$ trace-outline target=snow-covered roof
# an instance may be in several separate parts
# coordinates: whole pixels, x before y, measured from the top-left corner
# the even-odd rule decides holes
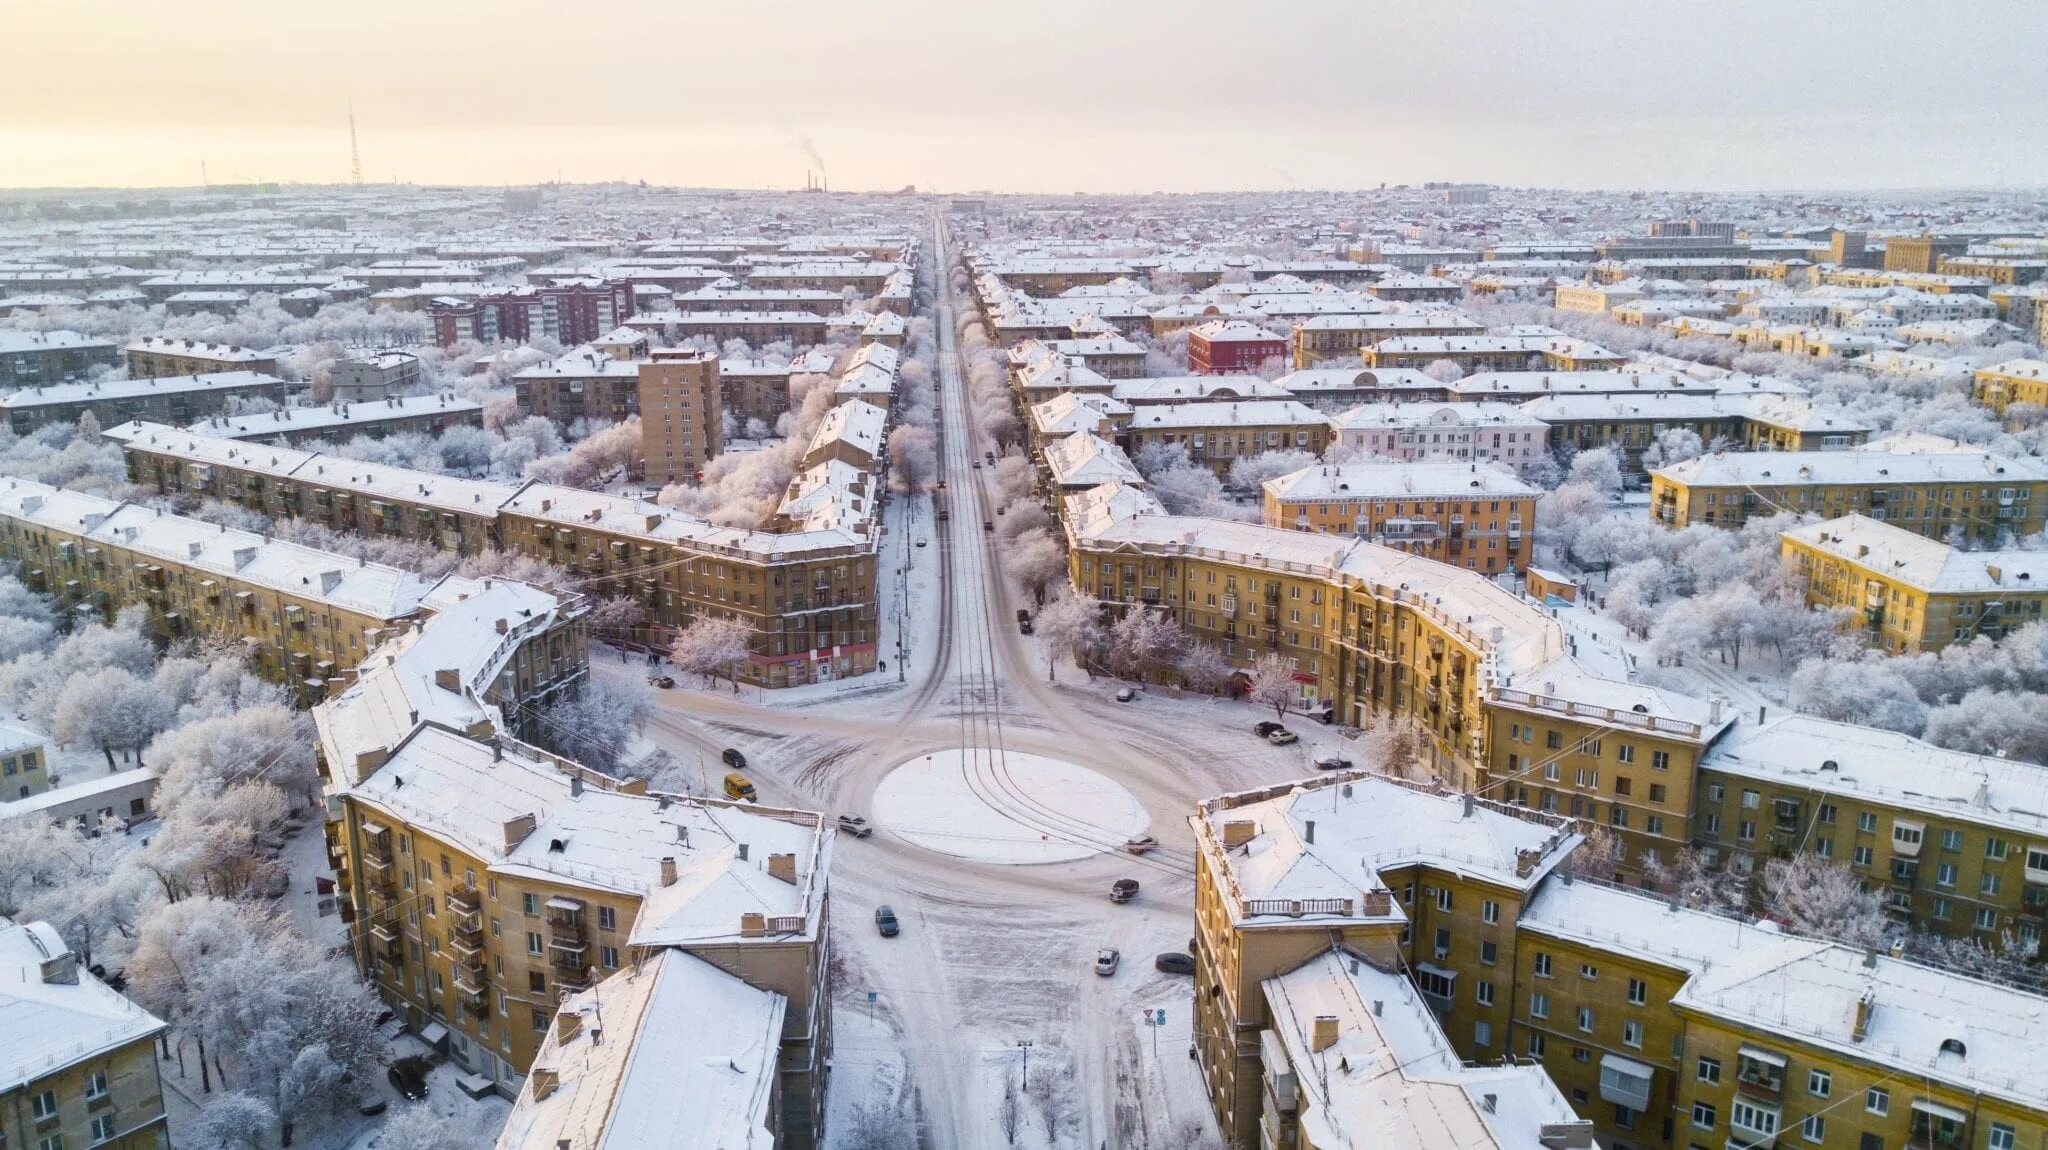
[[[232,439],[263,439],[278,435],[345,434],[352,428],[396,420],[429,417],[438,414],[460,416],[482,413],[482,404],[445,394],[399,397],[353,403],[338,402],[325,405],[283,408],[269,413],[211,417],[189,426],[192,432]]]
[[[1331,391],[1380,390],[1398,393],[1405,390],[1441,391],[1447,386],[1415,368],[1377,368],[1342,367],[1299,369],[1274,381],[1285,392],[1299,396]]]
[[[629,941],[632,946],[694,946],[757,939],[815,938],[822,921],[825,859],[830,832],[817,814],[711,800],[624,793],[588,771],[566,770],[507,739],[498,748],[436,725],[421,724],[366,778],[341,788],[359,801],[484,860],[490,874],[520,877],[637,896],[642,904]],[[508,834],[507,825],[532,816],[532,831]],[[677,879],[664,885],[662,859],[674,859]],[[788,879],[770,873],[788,855]],[[750,915],[762,916],[757,930]]]
[[[863,453],[870,459],[880,458],[889,413],[884,408],[856,399],[836,406],[827,412],[808,445],[807,454],[830,449],[834,444],[843,443]]]
[[[1584,393],[1544,395],[1522,403],[1521,411],[1550,423],[1579,422],[1627,422],[1647,420],[1705,421],[1719,419],[1743,419],[1803,432],[1866,433],[1872,428],[1866,423],[1837,412],[1819,410],[1802,397],[1773,394],[1726,393],[1705,390],[1685,393],[1663,390],[1643,394],[1621,393]]]
[[[665,949],[564,1000],[557,1013],[578,1016],[573,1035],[564,1040],[561,1027],[553,1027],[532,1065],[542,1074],[529,1076],[497,1142],[498,1150],[555,1150],[562,1145],[601,1150],[766,1150],[776,1143],[771,1132],[781,1116],[769,1112],[779,1071],[780,1039],[789,1002],[783,995],[751,986],[695,955]],[[551,1089],[538,1087],[553,1072]]]
[[[1781,538],[1803,543],[1867,570],[1931,593],[2048,592],[2048,551],[1962,551],[1941,542],[1861,515],[1850,515],[1816,524],[1805,525],[1781,532]]]
[[[1095,487],[1074,492],[1064,498],[1067,516],[1081,525],[1080,529],[1086,533],[1134,516],[1164,514],[1163,505],[1145,489],[1122,481],[1115,481]]]
[[[1294,399],[1280,400],[1249,400],[1226,402],[1195,402],[1175,404],[1147,404],[1134,409],[1131,426],[1135,430],[1158,429],[1190,429],[1243,427],[1304,426],[1328,425],[1328,416]]]
[[[114,401],[154,395],[233,391],[260,388],[284,389],[284,382],[277,377],[250,371],[232,371],[192,375],[61,383],[27,387],[0,397],[0,410],[15,410],[44,406],[102,401]]]
[[[1055,485],[1064,488],[1091,488],[1114,481],[1142,487],[1144,479],[1122,450],[1114,444],[1090,432],[1078,432],[1064,438],[1047,443],[1042,450],[1045,465]]]
[[[129,342],[122,350],[127,353],[162,354],[202,358],[215,361],[249,363],[265,361],[274,357],[256,349],[221,343],[213,343],[162,336],[149,336]]]
[[[1306,1142],[1319,1147],[1373,1147],[1385,1150],[1433,1150],[1442,1146],[1470,1150],[1540,1150],[1559,1144],[1549,1136],[1557,1127],[1586,1127],[1540,1064],[1467,1065],[1445,1035],[1436,1014],[1409,977],[1399,971],[1382,971],[1363,959],[1334,948],[1261,985],[1299,1100],[1297,1115]],[[1325,1028],[1324,1042],[1317,1039],[1318,1026]],[[1268,1076],[1282,1069],[1268,1064]]]
[[[1825,946],[1791,958],[1760,951],[1714,966],[1688,980],[1671,1002],[1679,1010],[1697,1010],[1759,1036],[1780,1033],[1795,1041],[1894,1070],[1904,1082],[1938,1082],[2038,1110],[2048,1106],[2048,1077],[2038,1072],[2043,1033],[2048,1033],[2048,999],[1899,959],[1841,946]],[[1943,1049],[1952,1040],[1960,1049]]]
[[[1027,393],[1042,391],[1085,391],[1112,392],[1112,381],[1087,366],[1079,359],[1054,355],[1022,367],[1018,373],[1019,387]]]
[[[110,341],[67,330],[57,330],[38,332],[0,330],[0,354],[20,354],[42,352],[92,350],[111,352],[115,350],[116,345]]]
[[[1110,396],[1097,393],[1064,392],[1030,408],[1033,426],[1041,437],[1057,437],[1083,431],[1098,431],[1104,421],[1116,416],[1128,416],[1132,410],[1130,406]]]
[[[1352,431],[1440,427],[1542,427],[1544,422],[1517,405],[1494,402],[1460,402],[1438,403],[1409,401],[1361,404],[1330,417],[1331,424],[1340,430]]]
[[[1190,338],[1198,337],[1210,343],[1252,343],[1256,342],[1281,343],[1286,337],[1266,330],[1244,320],[1230,319],[1212,321],[1195,326],[1190,333]]]
[[[1113,380],[1108,393],[1118,400],[1133,405],[1181,402],[1222,397],[1253,399],[1285,399],[1289,394],[1282,387],[1254,376],[1202,375],[1194,376],[1152,377]]]
[[[616,379],[637,379],[642,360],[621,359],[595,344],[574,349],[547,363],[534,365],[517,373],[514,380],[611,378]]]
[[[1421,863],[1515,890],[1529,890],[1580,841],[1570,819],[1379,776],[1326,776],[1203,801],[1194,817],[1202,849],[1219,870],[1233,924],[1244,930],[1275,925],[1293,928],[1323,920],[1378,919],[1399,922],[1407,917],[1398,899],[1373,897],[1389,890],[1380,872]]]
[[[1700,767],[1819,794],[1832,794],[2035,836],[2048,834],[2048,766],[1942,748],[1902,733],[1793,713],[1762,725],[1738,722],[1701,760]]]
[[[1381,463],[1316,464],[1264,482],[1263,491],[1283,502],[1342,501],[1360,499],[1403,499],[1436,500],[1513,497],[1533,498],[1541,492],[1506,469],[1483,462],[1467,463]]]
[[[82,969],[58,930],[43,921],[17,924],[0,918],[0,969],[10,975],[0,979],[0,1093],[10,1092],[57,1071],[159,1033],[166,1025]],[[46,981],[43,974],[47,962],[57,971],[69,956],[72,981]]]
[[[2048,480],[2048,466],[2033,459],[2010,458],[1982,451],[1916,454],[1886,453],[1863,451],[1821,451],[1813,452],[1717,452],[1655,470],[1653,474],[1673,482],[1705,487],[1948,483],[2035,482]]]
[[[1685,907],[1671,899],[1595,881],[1564,882],[1561,876],[1546,882],[1525,905],[1517,922],[1517,930],[1575,942],[1695,974],[1719,965],[1759,958],[1783,960],[1827,948],[1826,942],[1787,935],[1770,923],[1754,923]]]

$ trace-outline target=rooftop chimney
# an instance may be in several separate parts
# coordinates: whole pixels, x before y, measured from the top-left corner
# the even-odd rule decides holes
[[[1226,849],[1237,847],[1247,842],[1257,834],[1257,823],[1252,820],[1230,820],[1223,825],[1223,844]]]
[[[789,853],[770,854],[767,859],[767,869],[770,876],[794,885],[797,881],[795,854]]]
[[[1315,832],[1315,820],[1304,820],[1304,826],[1303,839],[1306,844],[1313,845],[1315,840],[1314,836]]]
[[[503,832],[504,848],[508,852],[515,848],[537,828],[537,817],[530,813],[507,820],[503,823]]]
[[[675,856],[663,856],[659,862],[659,880],[661,886],[666,887],[674,885],[677,880],[677,862]]]
[[[554,1093],[559,1085],[559,1073],[554,1067],[534,1067],[530,1073],[530,1084],[535,1102],[544,1101]]]
[[[582,1028],[582,1017],[579,1012],[565,1009],[557,1013],[555,1035],[558,1045],[566,1045],[577,1037]]]
[[[1326,1050],[1337,1042],[1339,1035],[1339,1019],[1333,1015],[1317,1015],[1312,1022],[1311,1052],[1320,1052]]]
[[[1875,1004],[1875,990],[1866,990],[1859,998],[1853,1007],[1852,1026],[1852,1041],[1861,1043],[1867,1036]]]

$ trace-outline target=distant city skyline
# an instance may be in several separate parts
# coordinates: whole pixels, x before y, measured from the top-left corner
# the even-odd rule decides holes
[[[724,7],[652,6],[587,21],[536,0],[477,6],[363,0],[339,23],[303,9],[228,0],[141,7],[110,0],[16,5],[0,25],[0,186],[170,186],[251,181],[342,183],[350,178],[348,106],[354,104],[366,181],[486,184],[623,179],[675,185],[796,188],[819,166],[835,189],[1120,193],[1362,187],[1440,179],[1554,187],[1718,191],[2048,187],[2048,120],[2025,107],[2048,87],[2048,6],[2005,0],[1943,9],[1888,0],[1783,5],[1755,0],[1662,10],[1620,0],[1448,0],[1412,10],[1317,2],[1251,8],[1209,0],[1131,0],[1106,11],[941,9],[905,4],[858,7],[773,0]]]

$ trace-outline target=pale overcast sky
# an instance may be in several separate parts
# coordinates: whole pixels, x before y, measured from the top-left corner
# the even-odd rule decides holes
[[[1345,187],[1444,179],[1574,187],[1703,189],[2048,186],[2048,0],[1713,0],[1331,0],[1132,0],[974,4],[770,0],[574,3],[563,0],[0,0],[0,186],[197,184],[203,160],[213,180],[344,181],[348,175],[347,104],[355,102],[366,179],[480,183],[626,178],[687,185],[800,186],[811,140],[837,187],[1092,191]]]

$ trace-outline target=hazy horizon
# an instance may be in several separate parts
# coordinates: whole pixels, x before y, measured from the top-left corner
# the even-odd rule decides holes
[[[560,26],[561,7],[532,0],[415,6],[368,0],[333,14],[226,0],[137,8],[115,0],[18,5],[0,20],[0,187],[191,187],[233,182],[346,183],[350,175],[348,113],[354,103],[366,182],[488,185],[625,180],[696,187],[797,188],[819,166],[840,190],[1136,193],[1359,188],[1442,179],[1552,188],[1721,192],[2018,190],[2048,186],[2048,118],[2024,110],[2048,82],[2048,6],[2005,1],[1936,12],[1895,0],[1781,6],[1760,0],[1660,11],[1620,0],[1445,2],[1414,10],[1309,2],[1253,11],[1222,3],[1134,0],[1105,13],[1050,9],[1005,24],[1010,9],[954,11],[904,4],[851,8],[778,0],[704,11],[666,7],[621,12],[596,27]]]

